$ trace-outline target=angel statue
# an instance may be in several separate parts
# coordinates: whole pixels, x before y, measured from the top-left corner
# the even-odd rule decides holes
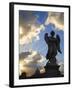
[[[57,52],[62,53],[60,47],[60,39],[59,34],[58,36],[57,34],[55,38],[55,33],[54,31],[51,31],[50,36],[48,36],[48,32],[47,34],[46,32],[44,38],[46,43],[48,47],[48,50],[46,55],[46,59],[48,59],[51,64],[56,64],[56,58]]]

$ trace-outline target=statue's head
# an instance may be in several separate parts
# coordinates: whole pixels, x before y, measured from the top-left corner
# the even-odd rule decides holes
[[[52,32],[50,33],[52,37],[56,34],[55,33],[54,31],[50,31]]]

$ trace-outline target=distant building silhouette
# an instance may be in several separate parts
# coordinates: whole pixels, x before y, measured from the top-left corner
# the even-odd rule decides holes
[[[21,79],[25,79],[26,77],[26,73],[24,72],[18,77]]]

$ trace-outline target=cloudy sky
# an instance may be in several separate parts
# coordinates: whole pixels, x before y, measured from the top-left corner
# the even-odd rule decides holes
[[[35,11],[24,11],[20,10],[19,13],[19,24],[20,36],[19,40],[20,38],[20,44],[19,42],[20,48],[20,54],[23,52],[31,52],[35,51],[41,55],[41,56],[45,57],[47,52],[48,48],[44,40],[44,36],[46,32],[47,33],[50,35],[50,33],[53,29],[55,32],[55,33],[59,35],[61,40],[60,46],[61,48],[62,54],[59,54],[58,52],[57,59],[62,62],[64,59],[64,13],[60,12],[51,12]]]

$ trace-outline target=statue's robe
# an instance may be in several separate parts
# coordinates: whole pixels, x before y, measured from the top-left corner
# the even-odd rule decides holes
[[[57,54],[57,39],[53,37],[51,37],[45,36],[45,40],[48,46],[48,51],[47,52],[46,59],[50,59],[55,57]]]

